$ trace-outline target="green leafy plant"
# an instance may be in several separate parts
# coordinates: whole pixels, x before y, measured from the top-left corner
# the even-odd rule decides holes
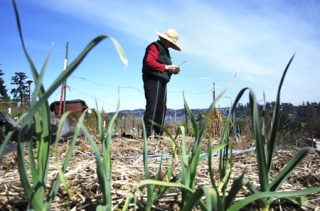
[[[17,7],[14,0],[13,2],[19,34],[24,52],[30,66],[35,83],[35,89],[31,103],[31,107],[29,112],[21,116],[16,123],[11,131],[7,135],[3,143],[0,148],[0,157],[1,157],[5,147],[9,141],[14,131],[19,129],[18,142],[18,168],[22,185],[29,202],[28,208],[32,208],[36,210],[48,210],[53,199],[59,189],[59,185],[68,164],[76,140],[85,114],[80,117],[74,137],[66,158],[62,167],[59,167],[59,175],[52,189],[47,192],[47,184],[48,166],[50,154],[51,134],[51,115],[48,102],[49,97],[74,71],[92,49],[104,39],[110,38],[116,47],[121,59],[126,63],[126,58],[120,46],[116,40],[105,35],[99,36],[92,40],[74,61],[66,68],[46,91],[45,90],[42,83],[46,67],[50,53],[47,57],[41,70],[40,75],[37,71],[31,58],[28,53],[24,43]],[[29,175],[25,161],[24,150],[24,141],[28,143],[28,157],[31,179]],[[36,145],[35,153],[33,150],[33,145],[34,141]],[[61,118],[65,119],[68,113]],[[59,129],[61,126],[64,122],[60,122]]]
[[[309,194],[320,191],[320,187],[316,188],[311,188],[304,190],[286,191],[280,192],[279,189],[281,186],[301,162],[307,155],[315,150],[315,148],[307,147],[300,150],[272,180],[271,174],[274,152],[276,148],[276,140],[279,127],[280,117],[280,94],[282,85],[287,71],[295,55],[293,55],[286,67],[282,76],[279,86],[273,115],[271,132],[269,140],[265,140],[266,135],[264,129],[265,125],[264,118],[260,115],[257,101],[254,93],[250,88],[245,88],[241,90],[236,99],[235,104],[239,101],[245,91],[249,89],[249,96],[254,133],[254,135],[256,142],[256,149],[258,170],[260,185],[260,190],[256,189],[245,177],[243,181],[245,185],[250,191],[253,194],[234,204],[229,210],[237,210],[238,208],[257,200],[261,210],[269,210],[270,205],[274,200],[282,198],[293,202],[302,205],[304,200],[299,199],[297,196]]]
[[[140,209],[145,210],[151,210],[152,207],[157,201],[163,195],[167,189],[166,185],[162,186],[158,186],[157,184],[148,184],[146,185],[147,189],[147,200],[146,202],[139,200],[135,197],[135,193],[138,189],[135,189],[133,194],[128,197],[124,206],[123,210],[127,210],[129,208],[129,204],[132,200]],[[177,144],[175,143],[173,147],[174,155],[168,160],[171,160],[167,162],[166,173],[167,174],[163,175],[163,169],[162,165],[163,159],[163,153],[161,156],[157,172],[154,181],[161,182],[163,178],[164,178],[172,183],[176,182],[176,177],[172,177],[172,171],[173,167],[177,148],[176,149]],[[143,138],[143,158],[145,177],[146,181],[151,181],[150,178],[150,174],[148,166],[148,148],[147,146],[148,140],[145,134],[146,134],[145,129],[145,125],[143,121],[142,120]],[[155,125],[159,126],[156,122]],[[172,138],[171,134],[169,138]]]
[[[96,117],[97,123],[97,127],[99,135],[99,139],[102,145],[102,149],[101,154],[98,147],[95,142],[90,133],[82,123],[82,129],[85,135],[93,149],[95,156],[97,168],[98,181],[103,195],[103,205],[98,205],[96,210],[112,210],[111,182],[111,174],[112,170],[111,159],[111,141],[112,133],[114,126],[115,119],[117,118],[119,105],[119,98],[118,100],[118,104],[116,112],[110,121],[106,132],[104,132],[104,127],[103,123],[102,118],[98,110],[93,109],[92,111]]]
[[[189,210],[193,207],[199,205],[204,210],[226,210],[232,203],[237,193],[242,187],[242,181],[244,173],[239,177],[240,178],[235,180],[232,186],[231,191],[227,196],[226,192],[227,184],[230,177],[231,167],[228,167],[228,153],[229,128],[225,129],[219,145],[211,149],[211,136],[208,145],[208,153],[202,154],[201,149],[207,126],[210,116],[216,102],[211,105],[207,114],[199,130],[195,117],[185,101],[185,108],[190,118],[195,139],[190,152],[187,151],[186,138],[186,132],[184,126],[180,126],[176,135],[181,133],[182,145],[180,150],[177,141],[177,136],[174,139],[169,132],[164,128],[165,133],[169,136],[177,150],[176,151],[181,159],[181,171],[171,181],[167,182],[151,180],[146,175],[146,180],[138,184],[135,189],[136,190],[142,186],[146,185],[150,188],[147,193],[151,198],[153,193],[152,191],[156,186],[177,188],[181,190],[182,196],[181,205],[180,203],[181,210]],[[196,173],[199,162],[209,157],[209,163],[208,161],[211,183],[212,181],[212,187],[197,187],[196,182]],[[225,184],[218,188],[215,184],[211,160],[213,153],[217,153],[221,151],[220,161],[222,168],[220,168],[221,180],[220,182]],[[228,117],[227,123],[230,123],[232,117]],[[217,97],[219,100],[226,90]],[[205,204],[202,198],[204,195],[206,199]],[[149,201],[151,204],[152,200]]]
[[[142,205],[138,200],[137,202],[139,207],[141,207],[145,210],[150,210],[151,208],[159,198],[163,195],[167,188],[163,185],[160,189],[155,185],[147,185],[147,201],[145,205],[146,206],[140,206]],[[143,155],[145,178],[146,180],[150,180],[150,175],[148,167],[148,149],[147,144],[148,140],[145,136],[145,127],[144,122],[142,122],[142,126],[144,131],[143,144]],[[162,178],[161,175],[163,168],[162,169],[163,154],[160,159],[160,160],[157,172],[155,178],[156,181],[161,181]],[[169,163],[166,177],[170,179],[171,177],[171,172],[174,158],[171,158],[171,166]]]
[[[300,150],[272,180],[271,176],[272,162],[276,145],[275,144],[279,125],[280,113],[280,93],[285,75],[293,58],[292,56],[285,70],[280,83],[276,102],[273,114],[272,127],[270,136],[266,136],[264,129],[265,127],[264,117],[260,115],[257,101],[254,93],[250,88],[245,88],[240,91],[231,109],[230,114],[232,114],[236,108],[238,102],[246,90],[251,90],[249,95],[254,133],[257,147],[256,148],[259,178],[260,182],[260,190],[256,189],[245,177],[246,171],[245,169],[240,176],[236,178],[229,189],[228,186],[232,169],[232,150],[229,145],[230,126],[232,115],[228,116],[221,136],[219,145],[211,150],[211,138],[209,138],[208,149],[208,153],[200,156],[200,148],[202,141],[205,126],[200,127],[200,131],[196,126],[196,122],[191,112],[186,103],[185,106],[193,126],[195,140],[191,151],[187,154],[186,145],[186,134],[183,126],[179,127],[182,136],[181,157],[181,172],[175,177],[180,180],[180,184],[173,182],[166,182],[150,180],[148,179],[139,183],[134,190],[145,185],[154,185],[179,188],[182,193],[181,210],[188,210],[199,204],[202,210],[238,210],[248,204],[257,201],[261,210],[268,210],[273,201],[280,198],[288,200],[301,205],[306,201],[297,197],[301,195],[311,194],[320,191],[320,187],[309,188],[304,190],[286,191],[278,191],[281,186],[294,170],[308,154],[315,150],[309,147]],[[212,183],[212,187],[196,187],[195,179],[196,169],[200,161],[208,158],[210,178]],[[214,152],[219,152],[219,159],[220,185],[217,187],[214,180],[211,159]],[[250,190],[252,194],[235,203],[234,202],[236,195],[244,184]],[[209,116],[206,117],[202,124],[207,125]],[[212,113],[213,106],[208,110],[208,114]],[[267,142],[264,137],[271,137]],[[207,203],[202,202],[204,196]]]
[[[238,191],[242,188],[242,179],[244,175],[244,172],[234,181],[231,187],[231,191],[227,194],[227,185],[229,182],[230,176],[232,169],[232,158],[229,157],[229,128],[232,117],[230,114],[226,121],[224,129],[221,136],[219,145],[212,149],[211,142],[213,137],[209,136],[208,148],[208,152],[200,155],[202,141],[205,135],[207,126],[213,109],[215,109],[214,105],[221,97],[227,89],[225,89],[218,97],[216,101],[211,105],[203,122],[200,129],[197,128],[195,118],[186,104],[186,109],[191,120],[195,133],[195,143],[191,152],[189,155],[189,163],[188,165],[184,150],[182,150],[182,156],[184,167],[182,167],[181,184],[188,184],[190,189],[195,191],[192,193],[186,191],[182,191],[182,203],[183,211],[198,204],[205,210],[227,210],[232,204]],[[203,187],[196,189],[195,180],[196,169],[200,161],[205,159],[208,159],[208,166],[212,187]],[[212,166],[212,155],[218,153],[219,153],[219,162],[220,186],[216,187],[216,182],[214,178]],[[206,205],[204,205],[201,199],[204,195],[206,199]],[[185,149],[184,145],[181,149]]]
[[[60,183],[62,182],[65,187],[66,190],[70,197],[71,197],[70,188],[65,179],[64,174],[66,170],[72,155],[76,143],[78,139],[78,134],[80,134],[81,124],[78,124],[82,123],[85,117],[86,113],[86,111],[78,118],[77,114],[74,112],[69,112],[71,111],[64,113],[61,117],[60,122],[58,126],[57,134],[61,134],[62,128],[65,120],[70,116],[72,116],[78,123],[75,130],[75,132],[72,140],[68,149],[67,156],[66,154],[65,159],[63,165],[60,164],[59,155],[59,135],[56,136],[55,145],[55,154],[57,167],[59,175],[59,179],[55,184],[50,194],[50,202],[52,201],[54,196],[57,192],[59,188]],[[50,205],[49,203],[48,206]]]

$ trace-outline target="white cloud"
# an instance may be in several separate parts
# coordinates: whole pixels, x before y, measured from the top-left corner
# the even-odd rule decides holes
[[[320,88],[320,84],[316,82],[320,77],[319,73],[320,59],[320,42],[319,38],[320,32],[320,7],[317,1],[292,1],[288,2],[274,0],[262,1],[258,0],[244,1],[231,0],[227,1],[184,1],[180,0],[174,1],[127,1],[69,0],[59,1],[49,0],[47,1],[33,1],[49,10],[53,10],[59,13],[64,13],[87,23],[107,28],[112,28],[135,41],[143,50],[145,44],[156,39],[154,31],[163,31],[170,27],[176,28],[180,34],[180,38],[178,42],[182,49],[179,53],[173,52],[177,63],[187,58],[188,62],[183,67],[184,73],[179,76],[194,82],[195,89],[207,89],[210,80],[216,81],[219,86],[225,87],[229,82],[226,78],[234,74],[237,69],[241,70],[235,81],[235,85],[251,86],[255,89],[275,93],[283,71],[291,56],[296,52],[296,56],[289,70],[285,85],[291,89],[299,82],[310,84],[310,88],[303,87],[310,93]],[[287,99],[293,101],[302,101],[295,92],[291,94],[288,89],[284,88]],[[129,65],[136,66],[140,65],[141,61],[129,61]],[[320,100],[317,95],[312,95],[314,99]],[[198,72],[196,81],[194,71]],[[186,83],[185,89],[191,89]],[[309,93],[305,98],[312,98]],[[208,84],[201,83],[208,80]]]

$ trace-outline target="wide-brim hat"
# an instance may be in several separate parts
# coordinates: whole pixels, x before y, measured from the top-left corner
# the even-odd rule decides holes
[[[179,40],[179,35],[177,31],[175,29],[171,28],[169,29],[165,32],[163,33],[155,32],[158,36],[163,38],[169,41],[169,43],[170,41],[172,45],[171,47],[176,50],[179,51],[181,51],[180,47],[177,44],[178,38]]]

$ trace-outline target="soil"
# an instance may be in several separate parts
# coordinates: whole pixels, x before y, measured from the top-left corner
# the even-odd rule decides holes
[[[91,147],[85,138],[79,137],[77,143],[65,175],[67,183],[70,188],[70,196],[67,192],[65,187],[61,184],[60,189],[51,206],[50,210],[95,210],[96,206],[102,203],[102,194],[98,182],[96,171],[96,163],[94,154]],[[124,138],[119,136],[112,139],[111,146],[112,168],[112,204],[113,210],[120,210],[124,204],[126,199],[132,194],[135,187],[139,182],[145,180],[142,152],[143,143],[141,139],[132,139]],[[0,210],[26,210],[27,206],[27,201],[20,180],[17,164],[17,153],[13,151],[3,156],[0,166]],[[310,153],[307,157],[294,171],[279,191],[287,191],[298,190],[313,187],[320,187],[320,156],[316,153]],[[234,150],[244,150],[239,153],[233,155],[233,167],[231,176],[230,187],[233,179],[239,176],[246,167],[247,169],[246,177],[253,184],[258,186],[259,184],[255,151],[252,149],[255,145],[249,142],[241,140],[232,140],[231,145]],[[148,141],[148,150],[149,158],[148,162],[151,178],[154,179],[158,168],[161,154],[171,155],[173,151],[172,141],[166,137],[162,139],[157,139],[153,138]],[[304,206],[299,206],[287,201],[282,200],[278,200],[273,203],[270,210],[318,210],[320,206],[320,193],[306,195],[308,205]],[[176,189],[169,189],[153,208],[153,210],[179,210],[179,202],[181,199],[180,191]],[[274,177],[296,153],[298,149],[287,147],[279,147],[275,152],[271,177]],[[200,162],[197,169],[196,183],[196,187],[207,186],[212,186],[209,177],[208,165],[207,159]],[[51,156],[49,163],[48,180],[47,189],[51,190],[58,173],[54,155],[54,148],[52,145]],[[62,163],[70,145],[70,141],[59,142],[59,157]],[[219,180],[219,161],[217,156],[213,156],[212,162],[216,184]],[[248,195],[250,195],[249,190],[244,187],[238,194],[235,201],[239,201]],[[146,188],[141,188],[135,193],[138,199],[144,199],[146,195]],[[241,210],[258,210],[257,203],[251,203]],[[162,173],[162,180],[167,181],[165,175],[167,159],[164,157]],[[180,162],[178,159],[172,172],[175,176],[180,170]],[[193,139],[190,137],[187,138],[188,150],[192,147]],[[203,140],[202,152],[207,152],[207,140]],[[97,144],[100,149],[100,142],[95,138]],[[214,141],[212,145],[217,145],[219,141]],[[178,143],[181,147],[181,138]],[[192,210],[200,210],[198,207]],[[129,209],[133,209],[132,205]]]

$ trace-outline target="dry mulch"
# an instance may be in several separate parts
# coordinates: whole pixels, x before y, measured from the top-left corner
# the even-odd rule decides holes
[[[102,194],[100,190],[96,173],[96,166],[94,154],[91,147],[85,138],[80,137],[78,141],[65,176],[71,191],[71,197],[67,194],[63,185],[61,187],[51,206],[51,210],[95,210],[96,205],[101,203]],[[143,143],[141,139],[131,139],[116,137],[112,139],[111,147],[112,155],[112,190],[113,206],[114,210],[120,210],[128,196],[130,195],[137,184],[145,179],[144,174],[142,151],[142,145]],[[0,166],[0,210],[25,210],[27,205],[27,201],[21,186],[17,164],[17,156],[15,150],[3,156]],[[282,185],[281,191],[297,190],[309,187],[320,187],[320,156],[316,153],[311,153],[298,167],[289,178],[287,182]],[[246,176],[252,184],[259,185],[257,170],[257,164],[254,150],[250,150],[233,156],[233,165],[231,180],[239,176],[246,166],[247,170]],[[173,148],[172,143],[167,137],[161,140],[152,139],[148,142],[148,151],[149,155],[159,155],[158,159],[154,158],[149,158],[149,170],[152,178],[154,178],[158,168],[160,153],[172,154]],[[272,206],[272,210],[318,210],[320,206],[320,193],[307,195],[308,202],[308,206],[300,207],[281,200],[274,202]],[[171,188],[159,201],[154,210],[178,210],[178,205],[180,197],[179,191]],[[288,161],[297,151],[292,148],[284,148],[276,150],[274,158],[274,163],[272,171],[272,177],[276,175],[285,165]],[[197,186],[211,186],[208,169],[207,160],[203,160],[199,165],[197,171]],[[57,175],[57,169],[54,157],[49,162],[48,181],[49,179],[48,189],[50,190]],[[233,149],[241,150],[251,148],[255,144],[250,144],[244,141],[232,141]],[[63,159],[67,152],[70,143],[68,141],[59,143],[59,157]],[[219,174],[218,170],[219,160],[215,155],[212,160],[216,181],[218,181]],[[237,201],[245,197],[250,192],[244,187],[237,197]],[[257,210],[257,204],[252,203],[242,210]],[[179,173],[180,169],[180,163],[177,159],[173,174]],[[140,198],[145,196],[145,189],[141,188],[136,194]],[[188,149],[192,146],[193,138],[187,138]],[[203,141],[203,151],[207,151],[207,142]],[[166,160],[163,161],[163,175],[165,175]],[[216,140],[212,145],[219,144]],[[166,181],[166,177],[162,178]]]

